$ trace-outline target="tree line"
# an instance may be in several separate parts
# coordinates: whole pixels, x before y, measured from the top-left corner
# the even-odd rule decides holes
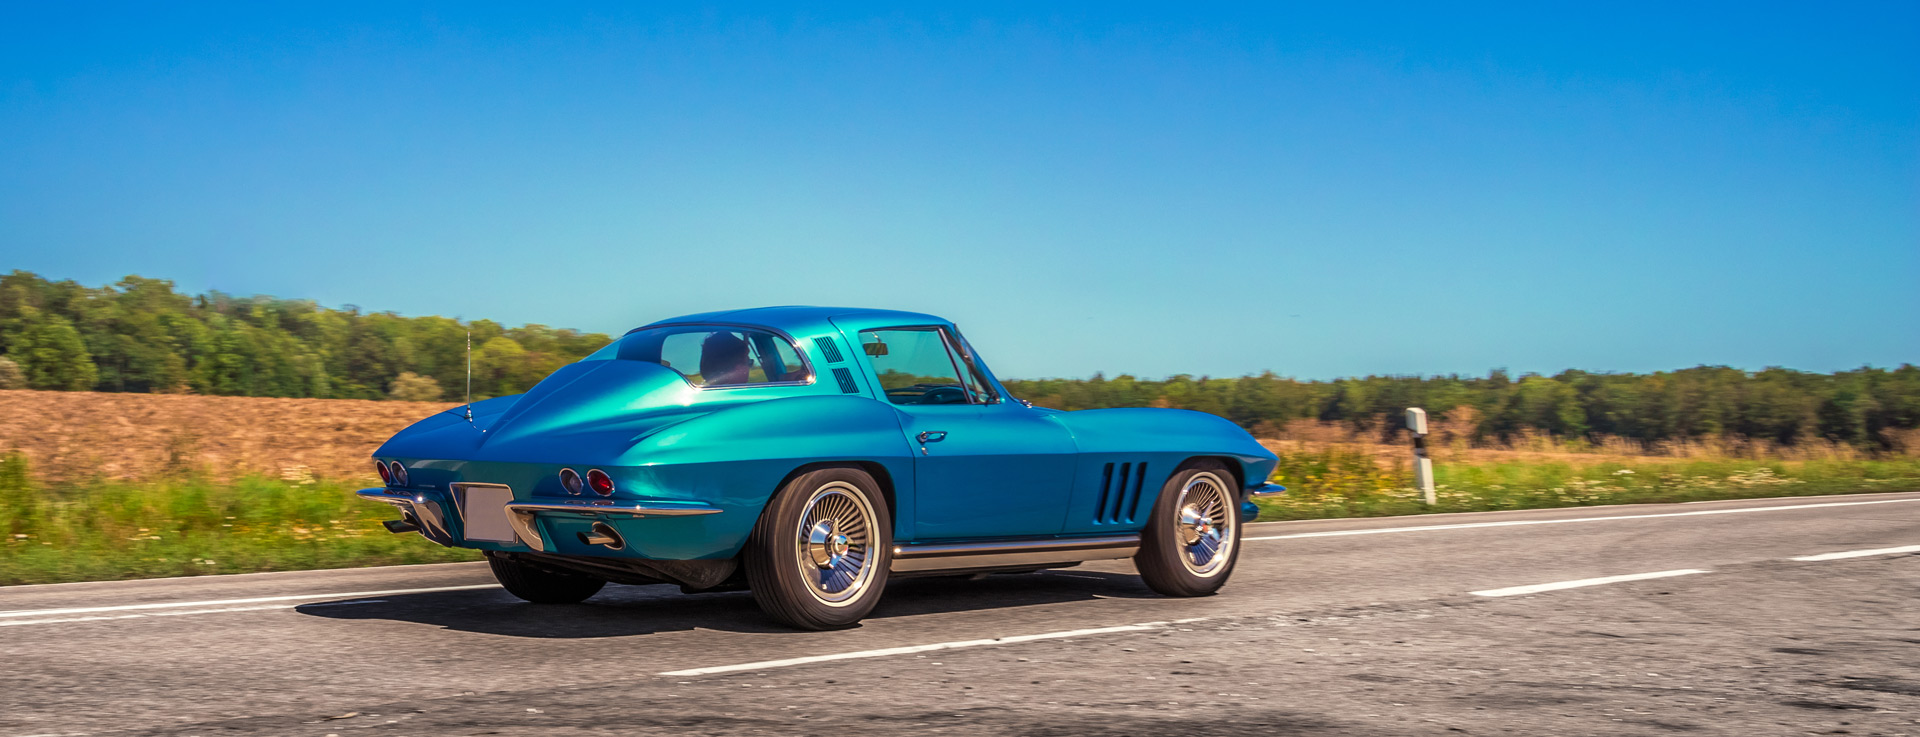
[[[1550,376],[1493,370],[1486,376],[1372,376],[1324,381],[1303,381],[1267,373],[1237,378],[1177,376],[1157,381],[1128,376],[1004,381],[1012,394],[1041,405],[1069,410],[1145,406],[1177,407],[1216,414],[1249,428],[1301,419],[1343,422],[1386,438],[1404,429],[1404,408],[1417,406],[1450,420],[1477,439],[1505,440],[1529,430],[1566,438],[1622,437],[1647,443],[1730,435],[1785,444],[1821,439],[1872,449],[1892,447],[1898,433],[1920,426],[1920,367],[1904,364],[1896,369],[1864,368],[1827,374],[1772,368],[1754,372],[1710,366],[1644,374],[1566,371]]]
[[[28,271],[0,276],[0,388],[122,392],[164,392],[252,396],[432,400],[460,399],[465,389],[468,334],[471,330],[474,398],[521,393],[562,365],[579,359],[611,341],[608,335],[531,325],[509,328],[488,320],[461,321],[443,317],[405,317],[392,313],[364,313],[357,308],[329,309],[309,301],[235,296],[215,292],[196,296],[179,294],[170,281],[129,276],[114,284],[91,289],[72,281],[50,281]]]
[[[418,400],[459,399],[465,382],[467,333],[472,331],[474,397],[522,393],[557,368],[609,343],[608,335],[534,325],[507,328],[497,323],[324,308],[310,301],[177,293],[169,281],[132,276],[97,289],[17,270],[0,278],[0,388]],[[1470,427],[1475,436],[1502,439],[1530,430],[1567,438],[1615,436],[1649,442],[1731,435],[1789,444],[1815,439],[1887,448],[1895,433],[1920,427],[1920,368],[1906,364],[1894,369],[1867,368],[1826,374],[1771,368],[1756,372],[1709,366],[1646,374],[1565,371],[1555,375],[1389,376],[1304,381],[1270,374],[1232,378],[1178,376],[1152,381],[1129,376],[1005,381],[1011,394],[1045,406],[1068,410],[1144,406],[1176,407],[1214,413],[1253,430],[1301,419],[1343,422],[1388,435],[1397,430],[1403,408],[1416,405]]]

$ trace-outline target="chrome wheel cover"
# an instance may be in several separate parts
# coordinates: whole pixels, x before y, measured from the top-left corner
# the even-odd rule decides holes
[[[1190,477],[1180,491],[1174,507],[1176,516],[1174,531],[1182,563],[1191,573],[1204,578],[1220,574],[1232,558],[1236,541],[1235,529],[1238,520],[1230,486],[1212,473],[1202,472]]]
[[[870,585],[877,567],[873,563],[872,532],[876,523],[876,514],[864,494],[851,484],[835,481],[822,486],[813,492],[800,516],[796,539],[796,564],[809,592],[819,601],[830,606],[844,606],[858,598]]]

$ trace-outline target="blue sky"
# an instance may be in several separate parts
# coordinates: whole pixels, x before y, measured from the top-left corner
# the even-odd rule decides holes
[[[1346,4],[1255,10],[1230,6],[977,4],[945,10],[840,4],[827,11],[781,6],[374,4],[96,5],[0,2],[0,266],[98,285],[132,273],[175,280],[179,287],[613,332],[673,314],[764,304],[842,304],[931,311],[957,320],[1000,374],[1019,377],[1277,372],[1309,379],[1372,373],[1673,369],[1702,363],[1829,370],[1920,360],[1920,7],[1911,3],[1486,5],[1475,8]]]

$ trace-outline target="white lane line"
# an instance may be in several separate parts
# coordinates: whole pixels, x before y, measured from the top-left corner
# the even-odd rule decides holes
[[[1666,571],[1623,575],[1557,582],[1470,592],[1471,594],[1484,597],[1503,597],[1574,588],[1705,573],[1710,571],[1698,569],[1681,569]]]
[[[1823,561],[1872,556],[1920,552],[1920,544],[1890,548],[1847,551],[1796,557],[1790,559],[1796,561]]]
[[[1242,541],[1252,541],[1429,531],[1497,527],[1596,522],[1626,520],[1783,511],[1817,508],[1896,503],[1920,502],[1919,498],[1885,500],[1791,505],[1683,512],[1539,520],[1522,520],[1349,530],[1314,532],[1254,537],[1244,537]]]
[[[164,616],[184,616],[215,613],[258,611],[278,609],[292,609],[299,605],[286,604],[261,606],[143,613],[99,616],[61,618],[49,619],[31,619],[0,621],[0,627],[96,621],[103,621],[135,619]]]
[[[160,611],[115,615],[42,619],[20,619],[0,621],[0,627],[137,619],[154,617],[187,616],[218,613],[241,612],[293,609],[303,606],[324,607],[381,603],[385,601],[376,599],[306,605],[298,604],[285,604],[178,611]]]
[[[124,611],[218,606],[333,598],[363,598],[392,595],[490,589],[499,588],[498,584],[473,585],[370,591],[304,594],[216,600],[48,609],[0,611],[0,618],[22,618]]]
[[[983,646],[1150,630],[1168,626],[1164,621],[1147,623],[985,639],[957,641],[793,658],[663,672],[658,676],[697,676],[760,670],[834,661],[869,658]]]

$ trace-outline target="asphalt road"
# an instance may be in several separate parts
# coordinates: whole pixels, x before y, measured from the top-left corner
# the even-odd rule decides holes
[[[525,605],[494,587],[484,563],[0,588],[0,736],[103,734],[231,735],[726,734],[1313,735],[1920,734],[1920,493],[1252,525],[1232,582],[1216,597],[1181,600],[1153,596],[1123,561],[1031,575],[898,581],[862,628],[832,633],[789,632],[766,623],[744,593],[684,596],[667,587],[611,587],[582,606]],[[1541,590],[1512,588],[1658,573],[1665,576]],[[1880,551],[1812,561],[1793,558],[1857,551]]]

